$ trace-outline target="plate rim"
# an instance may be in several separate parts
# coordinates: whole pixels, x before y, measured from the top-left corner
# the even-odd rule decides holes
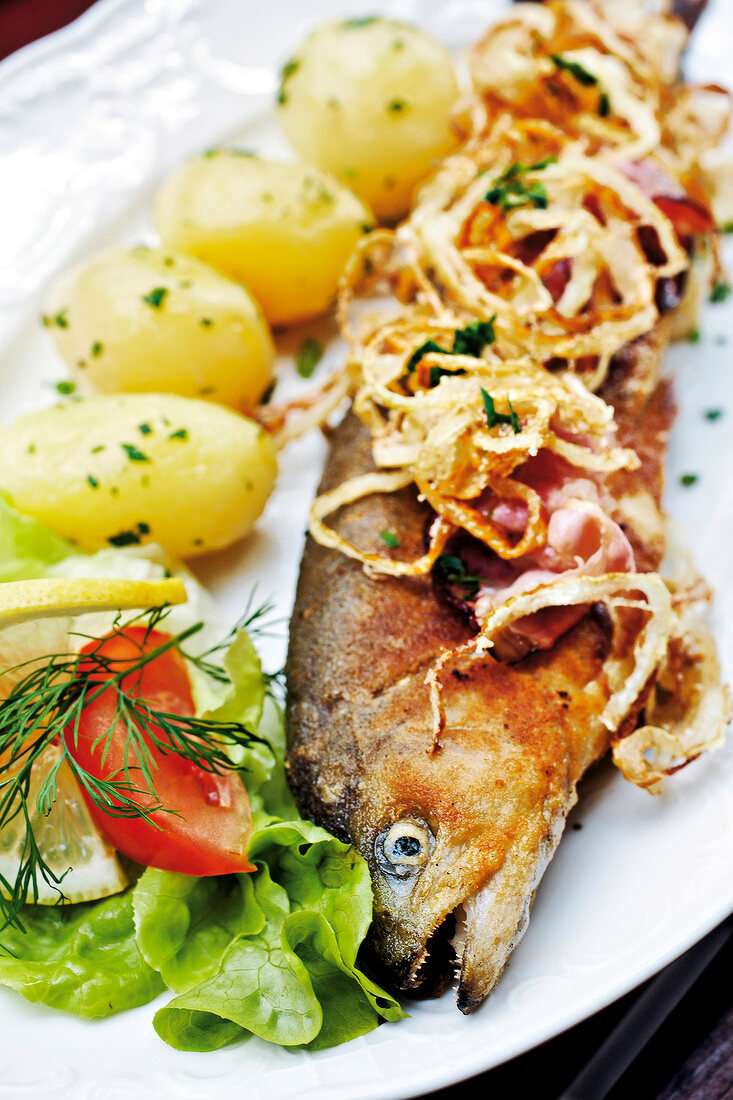
[[[92,31],[117,9],[129,5],[132,0],[96,0],[92,5],[69,23],[17,49],[0,61],[0,81],[13,76],[27,63],[35,61],[37,57],[41,60],[45,54],[66,46],[67,42],[72,43],[74,39]]]
[[[573,1009],[568,1008],[558,1022],[556,1017],[549,1032],[538,1023],[528,1043],[526,1037],[505,1045],[505,1051],[500,1058],[482,1056],[480,1046],[472,1052],[463,1052],[463,1062],[457,1076],[455,1068],[432,1068],[410,1074],[408,1086],[406,1074],[402,1079],[409,1091],[395,1087],[395,1083],[385,1081],[373,1082],[368,1092],[350,1091],[349,1096],[367,1096],[372,1100],[401,1100],[422,1095],[424,1091],[461,1083],[507,1062],[570,1029],[636,988],[685,952],[730,915],[732,901],[727,897],[716,905],[708,905],[705,915],[675,938],[674,943],[650,958],[647,964],[635,971],[634,985],[628,986],[628,978],[606,983],[602,991],[591,992],[579,1009],[577,999]],[[142,6],[142,0],[96,0],[92,7],[70,23],[23,47],[0,62],[0,86],[21,76],[27,67],[36,65],[100,33],[105,25],[120,12]],[[349,1049],[347,1044],[337,1049],[344,1053]],[[324,1052],[320,1057],[328,1057],[330,1052]]]

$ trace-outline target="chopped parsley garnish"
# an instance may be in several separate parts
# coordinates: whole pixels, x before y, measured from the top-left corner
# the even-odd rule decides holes
[[[90,449],[90,453],[95,454],[100,452],[105,449],[105,445],[101,444],[96,445]]]
[[[567,72],[573,77],[582,85],[588,87],[598,85],[598,78],[584,68],[580,63],[566,59],[560,55],[552,54],[551,59],[557,68]]]
[[[485,201],[498,206],[506,213],[528,204],[540,209],[546,209],[548,202],[547,191],[543,184],[536,181],[525,184],[521,178],[524,174],[543,170],[555,161],[553,156],[533,164],[515,162],[496,180],[494,186],[485,194]]]
[[[317,203],[326,204],[333,204],[335,200],[333,194],[326,188],[321,180],[309,176],[304,179],[301,195],[302,201],[308,204],[313,204]]]
[[[138,427],[138,429],[143,436],[151,434],[152,430],[151,426],[147,423],[141,423]]]
[[[139,544],[142,536],[149,534],[150,528],[148,524],[140,521],[134,529],[120,532],[107,538],[107,542],[116,547],[124,547]]]
[[[513,408],[509,399],[507,401],[510,412],[508,414],[496,412],[494,402],[491,396],[485,389],[481,388],[482,399],[487,421],[488,428],[490,429],[497,425],[505,424],[510,425],[515,435],[522,431],[518,416]]]
[[[598,105],[598,111],[599,117],[607,118],[611,111],[610,99],[607,93],[605,91],[600,94]]]
[[[311,377],[322,356],[323,352],[319,341],[314,337],[310,336],[304,340],[296,360],[296,369],[298,374],[303,378],[307,379]]]
[[[103,345],[100,341],[95,341],[92,345],[91,349],[91,353],[92,357],[98,357],[102,354],[103,350]]]
[[[699,479],[699,475],[692,473],[686,473],[681,475],[679,479],[681,485],[685,487],[689,487],[697,483]]]
[[[387,110],[392,113],[400,113],[406,109],[407,105],[404,100],[392,100],[388,105]]]
[[[44,326],[49,327],[55,324],[57,327],[64,328],[69,328],[69,323],[66,315],[68,310],[65,308],[55,316],[43,315],[41,319]]]
[[[699,328],[694,328],[687,334],[686,338],[687,342],[694,344],[699,343],[701,336]]]
[[[721,408],[712,408],[705,411],[704,415],[707,420],[713,422],[719,420],[723,416],[724,410]]]
[[[710,294],[710,299],[711,303],[720,303],[726,301],[731,293],[731,285],[721,280],[717,280]]]
[[[147,455],[142,452],[133,444],[125,443],[121,443],[120,445],[127,455],[130,461],[140,463],[148,463],[152,461]]]
[[[63,380],[56,383],[54,387],[61,396],[71,396],[76,390],[76,383],[68,380]]]
[[[476,595],[484,578],[468,573],[465,562],[459,556],[448,554],[442,554],[436,560],[434,568],[448,583],[461,585],[466,591],[466,595],[471,597]]]
[[[142,300],[154,308],[161,308],[163,302],[168,292],[167,288],[163,287],[156,287],[147,295],[143,296]]]
[[[189,436],[188,430],[184,428],[181,428],[169,434],[169,439],[174,440],[179,440],[184,441],[188,440]]]
[[[359,29],[372,24],[378,21],[379,17],[375,15],[369,15],[371,16],[358,17],[349,19],[342,22],[342,29]]]
[[[430,386],[433,387],[437,385],[442,377],[447,376],[447,377],[464,375],[468,372],[461,368],[451,369],[436,365],[429,368],[429,374]]]
[[[225,154],[232,156],[248,157],[252,158],[256,156],[255,152],[250,149],[232,147],[226,148],[214,147],[206,150],[202,155],[206,159],[210,159],[217,156]],[[170,259],[170,266],[175,262]],[[168,267],[168,259],[165,262]]]
[[[281,79],[278,93],[277,100],[280,105],[286,103],[287,99],[287,95],[285,90],[285,86],[289,78],[293,76],[295,72],[299,69],[301,63],[298,59],[292,58],[285,63],[281,71]]]
[[[461,329],[455,330],[452,349],[443,348],[431,338],[414,351],[407,363],[407,371],[412,374],[423,357],[431,351],[446,355],[465,355],[479,358],[486,345],[495,342],[494,316],[487,321],[474,322]],[[461,375],[467,372],[460,368],[452,370],[438,365],[430,368],[430,384],[435,386],[443,375]]]
[[[409,373],[413,373],[423,356],[430,352],[436,352],[442,354],[452,354],[452,352],[438,345],[434,340],[430,339],[418,347],[407,362],[407,369]]]
[[[391,548],[397,548],[400,544],[399,540],[395,534],[387,529],[380,532],[379,536],[386,545]]]
[[[91,488],[96,489],[99,487],[99,483],[97,479],[93,475],[89,474],[86,479],[89,484]]]
[[[494,321],[495,315],[487,321],[478,321],[471,323],[462,329],[456,330],[452,350],[453,354],[458,354],[479,357],[485,346],[494,343],[495,339]]]
[[[205,317],[200,319],[200,325],[207,328],[213,326],[214,322],[211,318]]]

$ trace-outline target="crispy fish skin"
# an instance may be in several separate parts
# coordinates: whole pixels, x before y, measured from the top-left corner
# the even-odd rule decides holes
[[[661,318],[650,332],[630,343],[613,359],[609,375],[598,395],[614,408],[619,445],[634,449],[641,462],[640,468],[634,471],[620,470],[608,478],[608,487],[618,505],[612,516],[620,525],[632,545],[638,571],[657,571],[665,553],[665,533],[661,502],[665,481],[665,461],[668,437],[677,410],[670,381],[662,378],[663,358],[670,339],[671,317]]]
[[[462,616],[436,595],[430,580],[367,577],[360,564],[307,538],[292,620],[287,667],[290,783],[303,812],[357,847],[369,864],[376,898],[371,944],[396,990],[440,993],[460,966],[458,1005],[466,1013],[476,1008],[491,990],[524,929],[537,884],[558,843],[582,773],[608,749],[612,735],[599,720],[611,692],[603,668],[609,653],[623,662],[633,639],[613,632],[605,616],[592,611],[548,651],[533,654],[511,666],[488,657],[445,676],[446,729],[438,752],[431,752],[432,720],[425,673],[442,651],[468,641],[473,634]],[[643,339],[612,376],[622,434],[647,433],[647,452],[635,482],[618,487],[625,493],[644,491],[656,509],[662,486],[662,458],[672,412],[665,388],[657,384],[665,340],[657,333]],[[385,552],[378,533],[388,529],[400,539],[395,555],[407,561],[423,553],[428,510],[410,489],[400,493],[365,498],[342,510],[339,526],[343,534],[362,549]],[[336,431],[320,492],[372,467],[369,432],[350,413]],[[449,945],[456,911],[464,917],[454,954]],[[646,569],[657,566],[658,548],[649,551]],[[632,729],[643,699],[625,722]]]

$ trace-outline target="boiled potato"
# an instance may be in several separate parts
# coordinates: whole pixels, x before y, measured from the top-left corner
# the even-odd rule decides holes
[[[388,19],[373,17],[328,23],[315,30],[284,68],[279,100],[279,115],[282,129],[295,150],[306,160],[336,175],[365,200],[380,219],[395,220],[407,212],[415,186],[428,174],[435,160],[451,152],[458,143],[449,116],[459,96],[452,61],[448,51],[419,28]]]
[[[273,162],[223,149],[199,156],[178,168],[163,185],[155,201],[155,222],[161,237],[167,245],[195,255],[223,273],[248,285],[271,323],[280,325],[305,320],[326,311],[334,299],[339,277],[356,241],[373,223],[372,215],[359,200],[335,180],[308,166]]]
[[[105,393],[130,392],[168,392],[209,399],[251,413],[272,380],[274,350],[268,327],[257,304],[244,288],[191,257],[171,251],[140,247],[129,250],[116,250],[94,257],[63,278],[51,292],[45,320],[62,355],[76,376],[86,381],[91,389]]]
[[[271,439],[259,425],[226,408],[199,400],[172,395],[99,395],[26,414],[0,430],[0,487],[19,509],[86,550],[156,541],[176,556],[186,557],[224,546],[246,534],[261,513],[276,478],[276,455]]]

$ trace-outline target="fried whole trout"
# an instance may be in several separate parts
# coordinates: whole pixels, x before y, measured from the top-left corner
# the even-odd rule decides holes
[[[357,848],[369,864],[376,899],[370,945],[394,989],[415,994],[439,994],[459,975],[457,1002],[463,1012],[473,1011],[492,989],[525,929],[537,885],[558,843],[581,776],[609,747],[613,736],[599,719],[611,693],[603,665],[610,656],[623,663],[634,640],[627,628],[613,628],[606,612],[594,608],[550,648],[509,665],[491,657],[445,675],[446,726],[439,751],[431,751],[433,727],[426,673],[443,650],[468,641],[475,633],[460,612],[441,598],[430,579],[369,578],[358,563],[307,538],[291,626],[287,670],[288,769],[291,785],[302,812]],[[662,487],[664,449],[673,409],[665,386],[657,382],[667,332],[659,328],[620,357],[606,385],[616,404],[620,437],[645,440],[641,468],[617,486],[621,498],[658,505]],[[384,553],[380,532],[391,531],[399,540],[399,557],[408,561],[421,555],[430,512],[412,490],[362,499],[340,512],[339,530],[364,550]],[[351,413],[335,432],[320,492],[372,467],[369,433]],[[644,542],[645,569],[656,568],[663,548],[660,538]],[[616,736],[633,728],[644,700],[639,699]]]

